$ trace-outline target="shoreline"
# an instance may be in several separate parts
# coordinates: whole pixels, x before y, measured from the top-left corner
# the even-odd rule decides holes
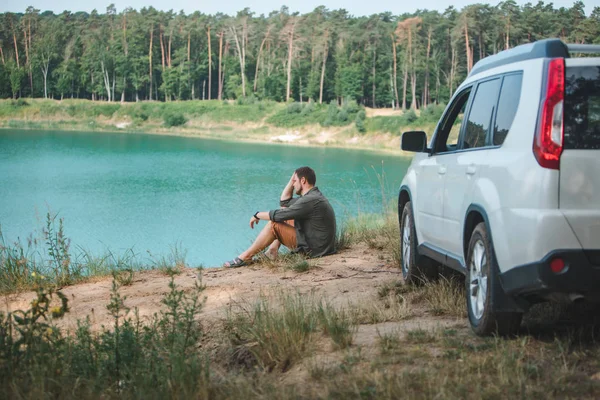
[[[303,147],[351,149],[403,156],[413,156],[400,149],[401,133],[410,130],[434,131],[435,127],[429,115],[421,119],[417,114],[405,115],[406,111],[387,109],[374,109],[360,106],[346,109],[342,106],[334,107],[318,105],[308,108],[296,103],[289,104],[266,101],[247,104],[217,101],[114,103],[85,101],[81,99],[52,100],[48,99],[21,99],[17,101],[0,101],[0,129],[36,130],[129,133],[216,139],[229,141],[268,144],[283,144]]]
[[[54,123],[47,121],[33,121],[9,120],[0,122],[0,130],[44,131],[71,132],[76,131],[98,133],[154,135],[216,140],[228,142],[288,146],[310,148],[331,148],[372,152],[403,157],[411,157],[410,153],[400,150],[399,137],[395,137],[388,133],[370,134],[365,134],[362,139],[371,139],[376,136],[377,144],[387,139],[391,142],[398,141],[398,146],[388,146],[382,147],[348,143],[340,143],[337,139],[344,129],[336,128],[322,131],[330,134],[335,141],[327,141],[319,142],[306,139],[306,136],[314,135],[314,131],[311,126],[305,126],[295,130],[266,126],[259,127],[258,129],[267,128],[271,135],[255,134],[251,132],[253,128],[243,124],[219,125],[181,129],[173,128],[166,130],[162,126],[155,129],[133,129],[119,128],[114,125],[91,129],[82,125],[76,125],[61,123]],[[298,140],[289,140],[289,141],[273,139],[282,136],[294,136],[294,132],[309,130],[303,134],[297,134]],[[12,121],[24,122],[26,126],[11,126]],[[239,137],[233,136],[234,132],[244,132],[244,136]]]

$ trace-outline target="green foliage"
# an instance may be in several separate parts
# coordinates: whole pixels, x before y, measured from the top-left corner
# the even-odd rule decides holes
[[[437,123],[441,117],[446,106],[443,104],[433,104],[428,106],[421,111],[420,117],[420,121],[427,123]]]
[[[152,317],[148,324],[142,325],[136,309],[133,319],[129,314],[130,310],[125,304],[127,298],[120,295],[119,287],[114,281],[108,308],[113,322],[111,327],[104,327],[100,333],[92,333],[89,319],[79,322],[73,335],[68,335],[52,325],[52,321],[63,316],[68,310],[67,298],[60,293],[39,288],[29,310],[0,315],[0,398],[28,398],[54,397],[63,398],[171,398],[175,392],[183,398],[191,398],[206,392],[208,385],[208,362],[198,343],[203,334],[198,318],[204,304],[203,292],[204,286],[197,282],[192,291],[186,295],[171,279],[168,292],[162,300],[164,309]],[[52,305],[54,296],[58,297],[59,305]]]
[[[29,106],[29,104],[25,99],[21,98],[19,98],[19,99],[11,101],[11,105],[16,108]]]
[[[167,127],[175,127],[184,125],[188,121],[186,117],[181,113],[173,112],[174,113],[169,113],[164,116],[164,126]]]
[[[26,249],[19,239],[13,244],[7,244],[0,228],[0,293],[4,293],[27,288],[34,283],[37,269],[35,263],[32,259],[33,253],[29,245]]]
[[[55,221],[57,217],[47,213],[46,220],[46,226],[43,233],[46,243],[48,256],[50,257],[50,269],[52,270],[56,284],[60,286],[74,283],[77,279],[81,277],[81,268],[71,262],[71,257],[69,252],[70,240],[65,236],[64,232],[63,219],[59,219],[58,230],[55,226]]]
[[[406,124],[410,124],[416,121],[418,118],[414,110],[411,109],[402,115],[402,119]]]
[[[357,114],[356,116],[355,123],[356,128],[360,133],[364,133],[366,132],[366,128],[365,124],[366,114],[364,110],[360,110]]]

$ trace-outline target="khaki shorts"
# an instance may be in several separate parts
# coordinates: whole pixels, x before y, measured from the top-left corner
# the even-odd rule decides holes
[[[271,226],[272,232],[277,239],[285,246],[291,250],[295,250],[297,246],[296,233],[293,220],[288,220],[284,222],[271,222]]]

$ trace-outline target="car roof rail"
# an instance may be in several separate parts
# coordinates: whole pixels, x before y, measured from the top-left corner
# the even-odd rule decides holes
[[[588,44],[567,44],[567,47],[570,53],[584,53],[588,54],[599,53],[600,55],[600,45]]]
[[[540,58],[553,58],[557,57],[570,58],[570,52],[577,53],[600,53],[600,45],[595,45],[565,44],[560,39],[554,38],[537,41],[517,46],[511,49],[505,50],[493,55],[482,59],[476,63],[469,74],[469,76],[480,73],[486,70],[515,62],[523,61]]]

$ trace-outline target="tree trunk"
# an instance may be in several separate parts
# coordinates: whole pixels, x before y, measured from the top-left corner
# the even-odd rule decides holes
[[[220,78],[221,97],[222,99],[222,96],[224,88],[224,82],[226,71],[226,64],[223,64],[222,71],[222,75]],[[228,54],[229,50],[229,42],[227,42],[226,41],[224,51],[223,49],[224,54]]]
[[[449,81],[449,89],[450,97],[452,96],[453,92],[453,85],[454,77],[456,73],[457,66],[456,47],[452,45],[451,56],[451,67]]]
[[[107,93],[108,102],[112,101],[111,100],[111,88],[110,79],[108,75],[108,70],[104,68],[106,67],[104,65],[104,61],[101,61],[101,68],[104,82]]]
[[[508,15],[507,18],[506,32],[505,39],[505,50],[507,50],[511,47],[509,45],[510,41],[510,37],[509,33],[510,29],[510,15]]]
[[[152,100],[153,76],[152,71],[152,60],[153,40],[153,28],[151,28],[150,33],[149,55],[149,100]]]
[[[271,27],[270,25],[267,29],[266,35],[261,43],[258,54],[256,62],[255,75],[253,89],[254,92],[258,91],[257,90],[258,74],[261,57],[265,42],[269,39],[270,31],[271,31]]]
[[[292,25],[291,30],[289,33],[288,46],[288,53],[287,74],[287,78],[286,97],[286,101],[289,101],[291,93],[291,67],[293,50],[294,32],[296,24],[295,20]]]
[[[392,39],[393,59],[393,87],[395,96],[396,106],[397,107],[399,103],[399,98],[397,84],[397,59],[396,46],[396,42],[394,34],[391,35]],[[404,98],[402,108],[404,111],[405,107],[405,100]]]
[[[171,29],[169,34],[169,38],[167,56],[167,63],[168,67],[172,67],[172,63],[171,50],[172,39],[173,29]]]
[[[424,90],[423,93],[422,105],[425,106],[430,103],[429,86],[429,64],[431,44],[432,28],[430,26],[428,33],[428,38],[426,55],[425,76]]]
[[[5,66],[5,60],[4,56],[1,45],[0,48],[0,54],[3,66],[4,64]]]
[[[187,54],[187,58],[188,80],[188,86],[191,86],[191,92],[192,100],[195,100],[195,91],[194,93],[195,84],[193,81],[191,74],[191,31],[188,32]]]
[[[402,107],[402,111],[406,111],[406,100],[407,94],[408,74],[408,62],[405,56],[405,59],[403,63],[403,88]]]
[[[223,39],[223,31],[222,31],[218,34],[219,38],[219,50],[218,71],[218,100],[222,100],[222,61]]]
[[[323,59],[321,74],[320,83],[320,87],[319,104],[322,104],[323,98],[324,76],[325,78],[326,63],[328,56],[328,30],[326,30],[325,33],[325,43]]]
[[[408,31],[408,50],[410,67],[411,79],[411,110],[416,110],[418,107],[417,103],[416,88],[416,70],[414,58],[413,54],[412,41],[412,28],[413,27],[409,26]]]
[[[480,29],[478,41],[479,41],[479,60],[483,59],[485,56],[485,52],[483,47],[484,47],[482,39],[483,35],[483,33]]]
[[[468,21],[466,15],[465,16],[464,26],[465,46],[467,61],[467,75],[471,70],[473,65],[472,54],[471,47],[470,49],[468,30]]]
[[[126,84],[126,79],[124,75],[123,80],[123,89],[121,93],[121,103],[124,103],[125,101],[125,92],[126,92],[125,88]]]
[[[28,74],[30,85],[31,96],[33,99],[33,90],[32,65],[29,54],[31,50],[30,45],[31,41],[28,38],[27,29],[25,28],[23,29],[26,54],[26,61],[25,65],[29,66],[28,67]],[[30,20],[29,22],[29,30],[30,28]]]
[[[373,50],[372,74],[372,107],[375,108],[376,106],[376,45],[374,45]]]
[[[436,72],[436,99],[435,101],[436,105],[439,104],[439,89],[441,85],[440,78],[440,72],[439,67]]]
[[[240,43],[237,35],[237,31],[235,27],[231,26],[230,29],[231,34],[233,35],[235,40],[240,66],[240,70],[242,85],[242,96],[246,98],[245,87],[245,54],[240,47]],[[242,36],[242,43],[244,39]]]
[[[206,80],[203,80],[202,95],[202,100],[205,100],[205,92]]]
[[[90,71],[91,79],[92,89],[94,86],[94,76],[93,71]],[[93,101],[97,100],[96,99],[95,93],[93,90],[91,94],[92,100]]]
[[[41,68],[43,74],[44,86],[44,98],[47,99],[47,79],[48,71],[47,66]]]
[[[207,27],[208,47],[208,100],[211,100],[212,76],[212,62],[211,47],[211,43],[210,26]],[[203,89],[203,101],[204,99],[204,87]]]
[[[16,34],[13,33],[14,44],[15,50],[15,54],[17,66],[18,69],[20,67],[19,60],[19,56],[17,43],[16,38]]]
[[[163,37],[162,26],[161,29],[159,38],[161,47],[162,66],[163,73],[165,69],[165,50],[164,46]]]

